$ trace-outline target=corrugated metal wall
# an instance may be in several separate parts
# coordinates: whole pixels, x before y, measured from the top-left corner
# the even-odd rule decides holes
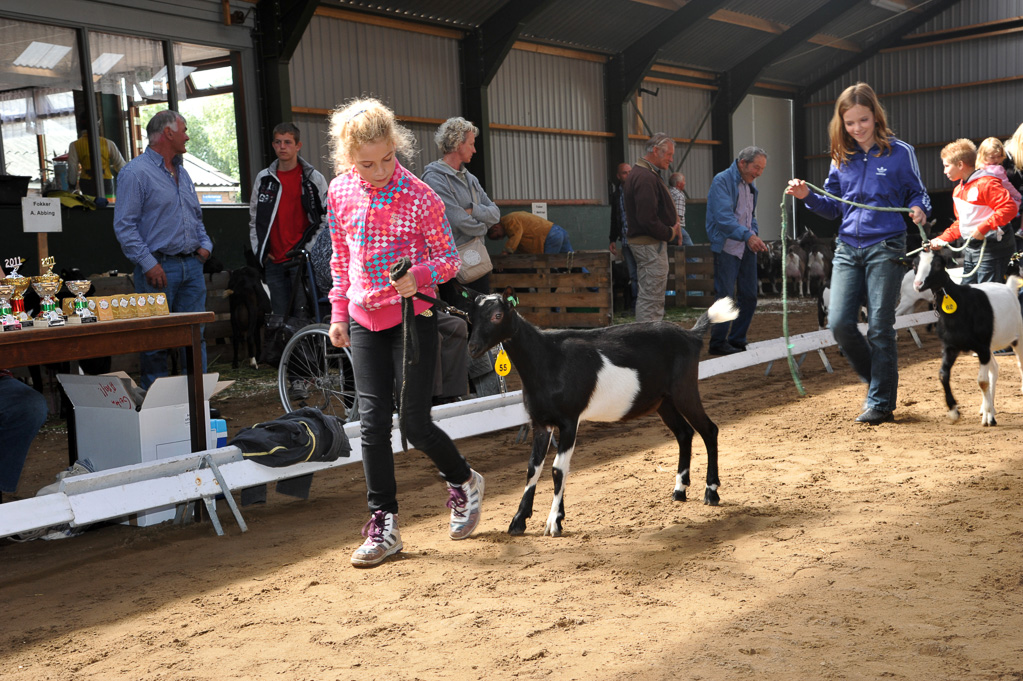
[[[489,89],[491,123],[556,129],[605,132],[604,110],[603,67],[601,63],[513,49],[500,68]],[[607,175],[606,168],[607,142],[605,138],[573,135],[510,131],[493,131],[494,156],[492,198],[523,200],[588,200],[607,201]]]
[[[844,88],[858,81],[870,83],[880,97],[888,115],[889,125],[898,137],[915,146],[924,182],[930,191],[949,190],[952,186],[943,175],[939,153],[945,143],[963,137],[979,141],[988,136],[1009,137],[1023,119],[1023,80],[948,88],[953,86],[1020,76],[1019,66],[1023,61],[1023,42],[1016,33],[1004,35],[896,51],[879,54],[817,93],[813,101],[830,103],[807,108],[807,133],[809,155],[828,153],[827,126],[833,114],[833,101]],[[963,3],[955,8],[959,12],[969,11],[969,23],[981,23],[1002,18],[997,12],[1005,9],[1003,2]],[[829,161],[825,159],[811,159],[809,180],[816,183],[826,177]],[[952,20],[943,14],[939,19],[942,26]],[[909,94],[898,93],[928,89],[933,90]],[[990,7],[991,13],[982,12],[980,6]]]
[[[658,92],[657,96],[644,94],[642,98],[643,117],[651,131],[641,127],[630,128],[630,132],[648,136],[650,132],[664,132],[676,138],[696,138],[704,140],[712,139],[712,128],[709,116],[697,135],[699,124],[710,108],[713,92],[708,90],[657,83],[645,83],[644,87]],[[712,167],[712,147],[704,144],[693,144],[685,161],[679,169],[686,177],[686,192],[691,199],[705,200],[713,176]],[[645,154],[645,141],[630,140],[630,164]],[[679,164],[689,145],[677,144],[673,167]],[[635,123],[635,111],[630,104],[629,121]]]
[[[290,64],[292,106],[331,109],[347,100],[362,96],[375,96],[392,108],[397,115],[421,118],[445,119],[459,114],[461,107],[457,40],[320,16],[314,16],[303,37]],[[295,119],[304,136],[303,156],[328,177],[334,176],[327,158],[328,124],[321,115],[296,114]],[[416,135],[421,152],[412,167],[418,172],[430,161],[439,157],[432,138],[437,125],[413,124],[408,126]]]

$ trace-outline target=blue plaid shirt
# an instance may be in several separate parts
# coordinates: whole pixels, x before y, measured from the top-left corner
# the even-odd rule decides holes
[[[171,255],[194,252],[200,248],[212,251],[212,243],[207,234],[202,219],[201,207],[193,183],[177,157],[174,162],[177,167],[178,181],[166,168],[161,154],[148,147],[145,152],[128,163],[120,172],[117,179],[117,200],[115,204],[114,231],[126,257],[146,272],[158,264],[155,253],[159,252]]]

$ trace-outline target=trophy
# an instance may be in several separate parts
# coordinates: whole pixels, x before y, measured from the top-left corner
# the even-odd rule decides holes
[[[90,309],[88,302],[84,296],[92,286],[91,280],[75,280],[71,281],[66,281],[65,285],[69,292],[75,295],[73,306],[74,313],[68,317],[68,322],[81,323],[87,323],[99,321],[97,317]]]
[[[11,299],[12,315],[21,322],[23,327],[31,327],[33,322],[25,310],[23,296],[31,284],[31,278],[25,277],[18,272],[18,268],[25,262],[21,257],[15,257],[5,262],[5,267],[11,267],[10,271],[4,279],[0,279],[0,284],[8,284],[14,286],[14,293]]]
[[[0,323],[3,331],[9,331],[20,330],[22,327],[21,323],[12,313],[12,308],[9,300],[14,296],[15,288],[12,284],[0,283]],[[6,280],[0,280],[1,283]]]
[[[52,271],[56,260],[52,256],[42,259],[41,263],[42,267],[47,268],[47,273],[31,278],[32,286],[40,297],[40,312],[37,318],[51,327],[65,325],[65,320],[53,297],[60,289],[63,283],[62,279]]]

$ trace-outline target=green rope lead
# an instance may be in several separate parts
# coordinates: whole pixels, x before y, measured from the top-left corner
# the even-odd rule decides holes
[[[783,279],[782,295],[783,313],[783,331],[786,347],[787,360],[794,383],[800,396],[805,396],[806,392],[800,380],[792,351],[792,345],[789,338],[788,319],[787,282]],[[847,204],[860,208],[885,212],[910,212],[910,208],[896,207],[880,207],[854,202],[835,195],[808,182],[804,182],[805,185],[818,193]],[[787,236],[788,222],[785,207],[786,194],[784,190],[780,207],[781,212],[782,254],[782,268],[787,265]],[[928,242],[927,237],[922,225],[918,225],[923,241]],[[793,204],[795,208],[795,199],[793,195]]]
[[[806,392],[799,377],[797,367],[794,359],[789,335],[788,318],[787,283],[787,277],[783,275],[782,286],[783,326],[783,336],[785,341],[788,366],[799,396],[806,397]],[[782,270],[784,274],[787,264],[787,214],[785,210],[785,202],[786,196],[783,192],[782,201],[780,205],[781,213]]]

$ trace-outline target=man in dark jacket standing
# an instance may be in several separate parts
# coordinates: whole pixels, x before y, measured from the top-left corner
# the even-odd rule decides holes
[[[270,292],[271,306],[273,314],[287,314],[296,270],[285,269],[288,251],[310,243],[326,220],[325,204],[328,186],[324,176],[298,155],[302,146],[298,127],[288,121],[277,125],[273,131],[273,147],[278,159],[257,175],[250,200],[250,240],[255,257],[265,269],[265,279]]]
[[[668,169],[673,158],[675,146],[673,141],[666,133],[656,133],[648,140],[644,157],[639,159],[623,183],[629,246],[635,258],[637,271],[638,289],[636,308],[636,322],[663,320],[668,269],[667,245],[679,237],[680,224],[673,201],[659,171]]]

